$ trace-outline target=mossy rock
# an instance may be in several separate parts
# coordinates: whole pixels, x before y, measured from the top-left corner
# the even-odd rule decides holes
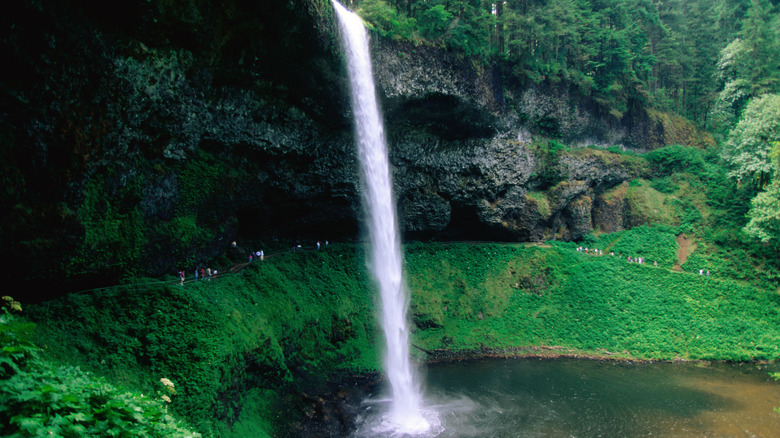
[[[680,222],[675,213],[675,208],[672,200],[676,198],[658,191],[651,187],[647,180],[639,179],[635,185],[630,185],[626,191],[626,200],[628,204],[628,224],[632,227],[649,224],[679,225]]]
[[[627,181],[599,195],[594,202],[593,213],[593,226],[602,232],[611,232],[620,231],[624,229],[626,225],[626,214],[628,210],[627,194],[629,186]]]
[[[529,204],[534,206],[539,215],[545,220],[549,219],[551,215],[550,203],[545,192],[532,191],[525,194],[525,199]]]
[[[691,146],[703,149],[713,148],[716,144],[711,134],[697,129],[692,122],[680,116],[669,113],[651,109],[647,112],[652,125],[658,135],[656,140],[660,143],[654,148],[674,144]]]

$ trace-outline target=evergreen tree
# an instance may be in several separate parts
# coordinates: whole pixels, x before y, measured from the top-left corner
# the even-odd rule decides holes
[[[740,36],[745,45],[745,56],[742,60],[745,64],[745,78],[751,85],[751,95],[757,95],[777,91],[780,83],[780,46],[774,24],[777,24],[777,10],[769,0],[752,0],[740,32]]]
[[[362,16],[379,32],[387,37],[443,46],[458,54],[501,64],[507,78],[522,82],[572,85],[582,93],[591,96],[606,111],[619,118],[628,110],[650,104],[683,115],[703,126],[726,134],[750,97],[777,90],[780,85],[780,62],[777,32],[777,0],[507,0],[498,2],[493,0],[363,0],[359,4]]]

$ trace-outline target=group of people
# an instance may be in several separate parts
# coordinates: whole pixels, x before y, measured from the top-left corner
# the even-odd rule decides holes
[[[577,252],[584,252],[588,254],[599,255],[599,256],[603,255],[603,251],[599,249],[593,248],[583,247],[581,246],[577,248]],[[643,257],[630,256],[627,256],[627,261],[630,263],[645,264],[645,258]],[[657,260],[652,263],[656,268],[658,265]],[[609,255],[611,256],[615,256],[615,252],[610,252]]]
[[[218,275],[218,270],[206,267],[197,267],[194,271],[194,281],[209,279]],[[248,262],[251,263],[256,260],[264,261],[265,257],[264,250],[260,249],[253,252],[250,251],[248,257]],[[186,275],[185,271],[180,271],[178,272],[180,283],[183,285],[186,279]],[[302,245],[296,243],[293,247],[291,251],[298,251],[303,249]],[[316,243],[316,250],[321,250],[322,244],[319,240]],[[232,240],[231,245],[232,248],[237,248],[237,242]],[[324,246],[328,246],[329,242],[325,239]]]
[[[296,242],[292,248],[291,249],[292,252],[300,251],[304,248],[301,244]],[[319,241],[316,241],[316,250],[320,250],[322,246],[321,241],[317,240]],[[328,240],[325,240],[324,243],[325,246],[328,246],[329,242]]]
[[[598,249],[579,246],[577,249],[578,252],[583,252],[588,254],[599,255],[603,255],[603,251]],[[626,260],[630,263],[644,264],[645,262],[644,257],[633,257],[629,255]],[[705,275],[708,277],[711,275],[709,270],[699,269],[699,275]],[[657,267],[659,262],[653,261],[653,266]],[[615,252],[610,252],[609,255],[611,256],[615,256]]]
[[[210,267],[205,268],[200,266],[199,268],[195,268],[194,273],[194,280],[197,281],[200,279],[207,280],[205,279],[211,280],[212,277],[216,277],[218,274],[218,270],[214,269],[213,271]],[[180,284],[183,285],[186,277],[185,271],[179,271]]]

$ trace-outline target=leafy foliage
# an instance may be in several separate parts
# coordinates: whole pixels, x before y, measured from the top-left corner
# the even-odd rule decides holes
[[[84,199],[79,212],[79,219],[84,228],[84,238],[79,247],[76,256],[65,262],[65,271],[73,275],[91,274],[107,269],[113,272],[133,275],[139,263],[146,240],[144,235],[143,218],[136,201],[140,198],[140,181],[134,180],[127,185],[109,189],[108,178],[98,178],[87,183],[84,189]]]
[[[751,202],[751,208],[749,212],[750,221],[745,228],[745,232],[750,235],[755,236],[763,242],[768,242],[780,238],[780,181],[776,180],[767,187],[766,190],[759,193]]]
[[[771,178],[774,171],[770,157],[770,153],[774,142],[780,141],[780,95],[765,95],[750,102],[744,112],[743,116],[729,136],[729,141],[724,147],[722,154],[731,167],[730,177],[748,184],[753,184],[759,187],[765,186]]]
[[[46,436],[76,437],[89,436],[134,437],[201,437],[169,413],[165,401],[171,401],[167,394],[159,394],[152,397],[112,386],[103,378],[93,376],[75,367],[69,366],[57,366],[41,358],[39,351],[30,341],[32,325],[10,314],[4,309],[4,314],[0,318],[0,340],[2,344],[0,356],[0,423],[3,436],[25,437]]]
[[[31,308],[31,315],[39,324],[38,339],[54,357],[95,371],[116,382],[149,392],[158,387],[158,376],[166,376],[176,383],[176,394],[170,406],[203,433],[226,434],[235,421],[248,421],[255,425],[255,433],[271,433],[280,420],[274,415],[283,396],[289,390],[307,390],[326,381],[325,376],[375,370],[379,363],[374,322],[372,315],[373,304],[357,249],[351,246],[329,245],[326,251],[310,253],[285,253],[247,266],[238,274],[220,276],[209,281],[190,282],[181,286],[176,282],[123,287],[86,294],[78,294]],[[242,409],[244,397],[250,397],[245,409],[263,408],[262,412],[249,412]],[[261,403],[257,398],[259,393],[265,394]]]
[[[685,116],[702,125],[726,129],[750,96],[777,91],[780,86],[776,57],[778,8],[767,0],[670,0],[662,2],[647,0],[536,0],[493,2],[466,0],[401,0],[395,1],[365,0],[359,3],[358,11],[383,36],[426,44],[443,45],[455,52],[474,59],[496,62],[507,79],[533,84],[566,85],[591,97],[608,113],[619,119],[628,111],[648,103]],[[722,60],[717,66],[710,61],[720,54]]]
[[[536,144],[536,150],[539,157],[538,172],[539,179],[543,187],[553,186],[563,180],[564,176],[559,164],[561,157],[569,150],[566,146],[555,140],[550,140],[545,144]]]
[[[705,162],[703,158],[701,150],[694,148],[678,145],[672,145],[657,149],[645,154],[645,158],[652,164],[654,170],[657,175],[668,175],[677,172],[689,172],[699,174],[705,169]]]
[[[366,0],[361,3],[358,11],[371,28],[382,36],[398,40],[410,40],[414,39],[414,32],[416,25],[416,20],[413,18],[409,19],[398,15],[396,11],[385,2],[381,0]]]

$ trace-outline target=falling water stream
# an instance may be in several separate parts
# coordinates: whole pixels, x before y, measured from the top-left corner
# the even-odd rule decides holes
[[[359,156],[363,172],[367,225],[371,243],[370,267],[381,293],[382,323],[386,339],[385,372],[390,385],[390,398],[381,393],[361,400],[354,437],[434,437],[529,436],[774,436],[779,420],[773,409],[779,398],[776,387],[769,386],[767,369],[743,375],[741,367],[722,376],[719,367],[667,365],[628,365],[612,362],[558,360],[541,362],[536,360],[485,361],[436,367],[427,380],[429,387],[425,405],[418,379],[410,361],[407,316],[408,299],[402,274],[402,260],[384,130],[376,99],[367,34],[361,20],[334,0],[348,66]]]
[[[376,98],[367,33],[360,18],[335,1],[334,5],[339,21],[344,49],[346,54],[359,155],[363,174],[365,203],[368,217],[367,226],[371,244],[370,266],[381,293],[382,323],[386,341],[385,370],[391,389],[390,409],[371,428],[378,433],[401,435],[415,435],[424,434],[432,427],[423,412],[422,397],[418,380],[410,362],[407,316],[408,299],[402,274],[402,259],[384,129]]]

